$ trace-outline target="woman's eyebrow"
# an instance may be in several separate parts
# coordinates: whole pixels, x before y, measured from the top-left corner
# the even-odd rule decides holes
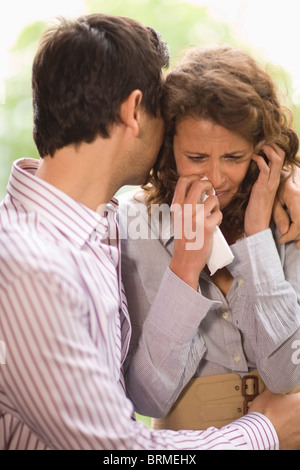
[[[231,156],[237,156],[242,157],[246,155],[250,151],[248,150],[239,150],[231,152],[226,152],[226,153],[222,155],[222,157]]]
[[[242,157],[246,155],[250,151],[248,150],[236,150],[238,151],[228,152],[227,152],[221,155],[221,157],[233,156],[237,155],[236,156]],[[202,157],[208,157],[211,155],[207,153],[206,153],[190,151],[186,151],[183,153],[190,155]]]

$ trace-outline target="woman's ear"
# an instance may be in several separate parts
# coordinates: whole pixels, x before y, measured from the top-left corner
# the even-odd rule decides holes
[[[132,91],[130,95],[121,103],[119,113],[122,123],[131,128],[136,137],[139,133],[140,128],[140,124],[141,104],[143,95],[140,90],[136,89],[137,90]]]

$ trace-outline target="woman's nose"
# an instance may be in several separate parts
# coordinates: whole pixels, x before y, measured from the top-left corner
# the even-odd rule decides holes
[[[224,181],[224,175],[220,164],[212,164],[208,166],[206,175],[207,177],[211,182],[213,186],[213,187],[217,188],[221,186],[223,181]]]

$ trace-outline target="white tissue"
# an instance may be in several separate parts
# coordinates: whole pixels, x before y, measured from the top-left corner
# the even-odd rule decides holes
[[[215,231],[213,235],[213,241],[211,253],[209,258],[207,262],[207,265],[211,275],[212,275],[218,270],[229,264],[234,260],[234,256],[228,244],[219,227],[216,227]],[[207,197],[206,193],[201,201],[204,202]],[[207,179],[205,176],[203,179]]]
[[[215,231],[213,235],[213,239],[212,250],[209,258],[207,261],[207,265],[210,271],[211,276],[218,270],[229,264],[234,260],[234,256],[230,248],[219,227],[216,227]]]

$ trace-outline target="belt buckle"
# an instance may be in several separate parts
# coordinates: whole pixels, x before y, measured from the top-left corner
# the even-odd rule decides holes
[[[244,398],[243,411],[244,415],[246,415],[248,411],[250,404],[254,399],[255,397],[259,395],[259,386],[258,377],[255,375],[250,374],[245,376],[242,379],[242,394]],[[253,380],[254,393],[250,394],[247,393],[248,386],[247,381],[249,380]]]

